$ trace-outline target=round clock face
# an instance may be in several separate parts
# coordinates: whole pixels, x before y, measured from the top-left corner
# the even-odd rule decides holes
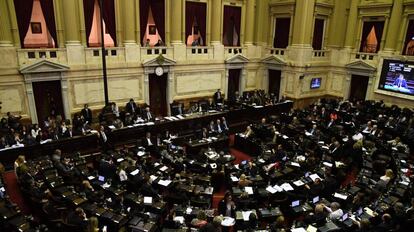
[[[160,66],[159,66],[155,68],[155,74],[158,76],[162,76],[164,72],[163,68]]]

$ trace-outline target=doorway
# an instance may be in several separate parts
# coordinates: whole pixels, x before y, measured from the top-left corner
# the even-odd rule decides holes
[[[55,117],[59,115],[65,120],[64,115],[62,96],[61,87],[61,83],[60,79],[55,81],[48,81],[34,82],[32,83],[33,89],[33,93],[35,101],[37,116],[39,124],[43,127],[44,122],[49,115]]]
[[[234,99],[236,91],[239,91],[240,89],[240,77],[241,69],[229,69],[228,85],[227,98],[228,99]],[[240,94],[241,96],[241,93]]]
[[[155,116],[166,116],[167,114],[167,79],[168,75],[169,74],[165,73],[161,76],[157,76],[156,74],[149,74],[149,86],[150,104],[151,110]]]
[[[269,69],[268,72],[268,93],[271,94],[273,93],[277,98],[278,99],[279,99],[281,76],[281,70],[277,70]]]
[[[353,74],[351,77],[351,83],[349,95],[349,99],[352,100],[365,100],[366,98],[367,88],[368,86],[369,78],[368,76],[356,75]]]

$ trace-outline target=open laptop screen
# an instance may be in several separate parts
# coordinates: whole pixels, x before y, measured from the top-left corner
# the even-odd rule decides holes
[[[294,207],[299,206],[300,202],[301,201],[297,200],[292,202],[292,207]]]

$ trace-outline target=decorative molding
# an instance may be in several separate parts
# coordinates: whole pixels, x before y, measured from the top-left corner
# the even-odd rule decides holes
[[[242,54],[238,54],[236,55],[235,55],[226,59],[225,62],[227,64],[233,64],[248,63],[249,61],[249,59],[243,55]]]
[[[365,62],[361,61],[354,61],[356,62],[352,62],[346,65],[345,66],[349,73],[356,74],[360,74],[369,75],[377,71],[376,67],[373,66]]]
[[[19,72],[23,74],[23,75],[33,73],[38,73],[57,72],[65,72],[69,70],[69,66],[68,66],[50,61],[45,59],[37,62],[23,67],[19,69]]]
[[[176,61],[167,57],[161,55],[159,56],[145,61],[141,64],[145,67],[149,67],[164,66],[171,66],[176,64]],[[160,64],[161,57],[162,57],[162,63]]]
[[[268,68],[273,68],[279,70],[280,70],[285,66],[287,65],[286,61],[279,57],[275,55],[269,55],[269,56],[261,60],[261,63],[265,64]]]

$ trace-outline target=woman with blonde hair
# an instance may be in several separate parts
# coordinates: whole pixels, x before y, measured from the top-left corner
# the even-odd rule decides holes
[[[87,232],[99,232],[99,228],[98,223],[99,225],[98,219],[95,217],[91,217],[90,219],[89,217],[88,223],[89,221],[87,228]]]

